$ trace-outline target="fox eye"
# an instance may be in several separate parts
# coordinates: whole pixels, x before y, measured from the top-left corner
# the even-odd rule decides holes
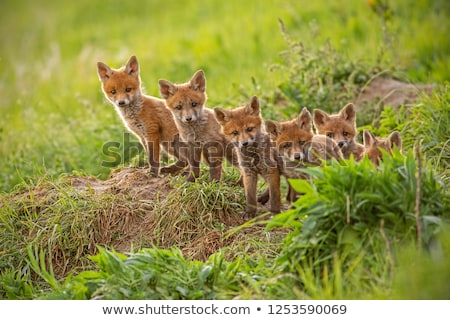
[[[239,131],[236,130],[232,131],[232,135],[235,136],[239,135],[238,134],[238,132]]]
[[[253,131],[253,127],[249,127],[245,130],[248,132],[252,132]]]
[[[193,102],[191,103],[192,107],[195,107],[199,104],[197,102]]]
[[[344,131],[343,134],[344,137],[346,137],[350,134],[349,133]]]
[[[304,145],[305,143],[305,141],[301,140],[299,142],[300,145]]]
[[[132,89],[128,87],[124,90],[127,92],[131,92]]]
[[[181,110],[182,109],[182,105],[178,105],[174,108],[177,110]]]
[[[333,138],[334,134],[331,132],[330,132],[326,134],[328,136],[326,137]]]
[[[113,95],[116,94],[116,90],[114,89],[110,91],[112,95],[113,93]]]
[[[282,145],[282,147],[283,149],[287,149],[291,147],[291,143],[286,143]]]

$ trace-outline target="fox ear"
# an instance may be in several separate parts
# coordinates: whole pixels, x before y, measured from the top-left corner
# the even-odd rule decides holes
[[[279,123],[275,121],[271,120],[266,120],[265,123],[266,130],[270,135],[272,139],[276,139],[281,132],[281,129]]]
[[[298,128],[302,129],[306,131],[311,131],[312,129],[312,120],[311,115],[307,108],[305,106],[297,118],[297,124]]]
[[[218,122],[223,125],[223,124],[227,123],[230,119],[230,116],[229,111],[223,109],[219,107],[215,107],[217,108],[214,108],[215,116]]]
[[[348,103],[348,104],[344,106],[340,112],[340,115],[344,120],[353,122],[354,121],[356,120],[356,114],[355,109],[353,103]]]
[[[192,90],[204,92],[206,91],[206,79],[203,70],[198,70],[193,76],[189,82],[190,83],[190,87]]]
[[[111,76],[113,72],[112,69],[102,62],[98,62],[97,64],[98,74],[100,81],[104,82],[108,80]]]
[[[165,99],[167,99],[174,95],[177,91],[178,90],[176,86],[174,84],[167,80],[160,79],[158,83],[159,83],[159,88],[161,96]]]
[[[136,56],[131,56],[125,67],[125,72],[131,76],[138,77],[139,75],[139,64],[137,59]]]
[[[323,126],[327,122],[328,122],[330,118],[328,114],[325,112],[319,109],[314,109],[313,112],[313,121],[314,125],[316,128],[317,129]]]
[[[388,140],[390,144],[390,147],[392,150],[395,144],[400,152],[401,151],[402,145],[402,140],[398,131],[394,131],[389,135]]]
[[[247,114],[251,115],[255,115],[255,116],[260,114],[260,105],[257,97],[255,96],[253,96],[249,104],[247,104],[245,110]]]
[[[375,143],[375,139],[376,139],[374,135],[369,131],[368,130],[364,130],[363,133],[363,143],[365,148],[368,148],[374,145]]]

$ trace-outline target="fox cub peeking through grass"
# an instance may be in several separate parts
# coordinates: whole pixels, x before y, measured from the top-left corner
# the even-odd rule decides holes
[[[311,114],[305,106],[298,116],[294,119],[288,121],[280,122],[269,120],[265,120],[266,128],[279,153],[283,160],[283,175],[290,179],[303,179],[308,178],[307,174],[298,170],[300,168],[304,168],[309,165],[321,165],[323,160],[342,159],[342,154],[336,142],[330,138],[323,135],[315,135],[313,131]],[[288,189],[287,198],[288,202],[293,202],[297,199],[298,194],[291,186],[288,181]],[[258,200],[263,203],[268,200],[268,195],[265,191]]]
[[[360,161],[364,155],[364,146],[357,142],[356,112],[353,104],[349,103],[341,109],[340,113],[330,115],[323,111],[318,109],[313,110],[313,122],[318,134],[326,135],[326,136],[335,140],[340,148],[345,159],[349,159],[351,154],[353,154],[355,160]]]
[[[231,110],[227,110],[220,108],[214,108],[215,115],[222,128],[222,132],[230,139],[237,149],[239,165],[243,178],[246,201],[245,218],[252,218],[256,216],[257,210],[257,185],[258,175],[262,176],[269,186],[270,206],[271,213],[279,213],[281,208],[280,189],[280,175],[282,168],[282,161],[279,156],[276,148],[272,147],[269,135],[265,131],[263,124],[263,120],[260,113],[260,103],[255,95],[248,104]]]
[[[147,155],[151,174],[155,176],[159,175],[160,171],[160,144],[165,152],[174,156],[179,159],[173,164],[161,169],[161,173],[176,173],[187,166],[187,161],[179,154],[180,148],[179,134],[171,113],[165,106],[164,100],[150,96],[144,95],[141,90],[141,82],[139,72],[139,65],[136,57],[132,55],[127,64],[119,69],[113,69],[102,62],[97,62],[98,74],[99,78],[102,84],[102,90],[105,96],[114,106],[126,127],[130,131],[138,138],[144,149]]]
[[[365,150],[365,154],[375,166],[379,166],[379,161],[382,160],[383,155],[380,149],[384,149],[386,151],[391,154],[395,145],[401,152],[402,144],[402,140],[398,131],[393,131],[386,139],[375,137],[369,130],[363,130],[363,138]]]
[[[200,176],[200,163],[202,156],[209,166],[210,180],[220,180],[222,171],[222,164],[224,156],[231,164],[237,165],[237,157],[234,148],[228,139],[220,130],[220,126],[215,117],[214,110],[204,107],[207,99],[206,88],[206,79],[203,71],[199,69],[188,82],[181,84],[176,84],[164,79],[159,80],[159,87],[161,95],[165,100],[166,105],[173,115],[177,127],[179,131],[181,140],[186,143],[188,150],[188,159],[191,173],[188,178],[188,181],[193,181]]]

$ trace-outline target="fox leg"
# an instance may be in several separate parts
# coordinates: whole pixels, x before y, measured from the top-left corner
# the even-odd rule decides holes
[[[245,213],[243,218],[252,218],[256,216],[257,210],[257,176],[256,172],[245,172],[244,170],[243,175],[244,189],[246,200],[246,206]]]
[[[281,209],[280,183],[280,173],[278,169],[274,168],[275,169],[271,169],[267,175],[267,182],[269,186],[270,207],[270,211],[273,213],[279,213]]]
[[[167,142],[163,145],[165,148],[166,152],[176,157],[177,161],[170,165],[161,168],[160,173],[163,174],[176,174],[184,169],[188,164],[188,147],[185,142],[180,141],[179,134],[176,134],[171,142]]]
[[[215,180],[219,181],[221,177],[222,170],[223,154],[223,150],[222,146],[218,143],[214,142],[208,142],[203,148],[203,154],[205,159],[209,166],[210,179],[211,181]]]
[[[148,141],[147,144],[148,158],[148,162],[150,166],[150,171],[151,175],[156,176],[160,175],[159,174],[159,167],[160,165],[159,160],[159,156],[160,150],[159,141]]]
[[[188,156],[188,160],[190,168],[190,173],[187,180],[189,182],[193,182],[199,177],[200,173],[201,149],[198,145],[192,144],[189,147]]]
[[[286,199],[289,203],[292,203],[296,201],[298,197],[299,194],[296,192],[289,182],[288,183],[288,190],[287,194]]]
[[[227,162],[228,162],[234,166],[234,167],[239,168],[239,164],[238,160],[237,151],[236,147],[231,143],[226,143],[225,146],[225,152],[224,152]],[[234,183],[234,185],[239,186],[243,186],[243,178],[242,173],[239,179],[239,180]]]
[[[269,201],[270,197],[269,192],[269,188],[266,188],[262,194],[258,197],[258,202],[262,203],[260,204],[265,204]]]

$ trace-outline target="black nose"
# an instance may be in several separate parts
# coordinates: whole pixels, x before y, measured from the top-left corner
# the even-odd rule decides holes
[[[244,141],[243,143],[242,141],[242,146],[247,146],[248,145],[248,141]]]
[[[339,142],[338,143],[339,148],[342,148],[344,145],[346,143],[341,141]]]
[[[188,121],[188,122],[192,120],[192,117],[188,117],[187,116],[186,121]]]
[[[117,103],[120,105],[124,105],[125,103],[125,101],[121,100]]]
[[[295,153],[297,154],[294,154],[294,159],[298,160],[301,159],[301,155],[299,153]]]

